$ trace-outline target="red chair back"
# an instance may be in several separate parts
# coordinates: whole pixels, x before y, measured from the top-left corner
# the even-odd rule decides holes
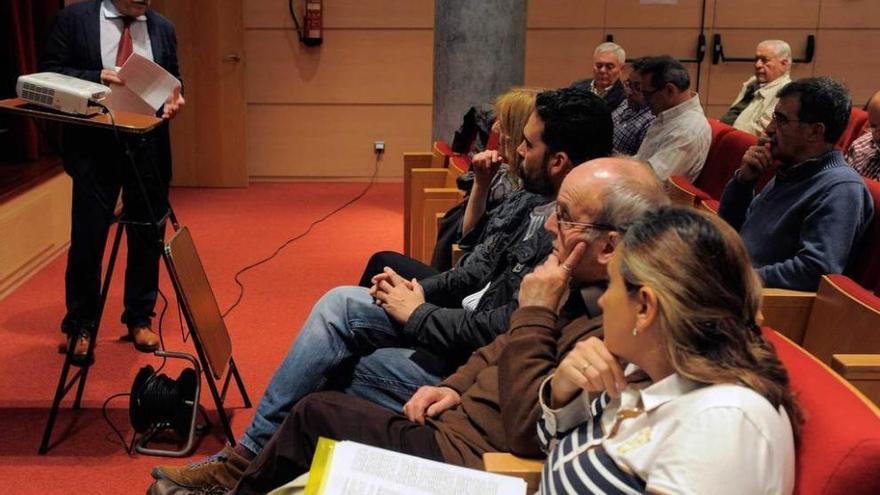
[[[835,147],[845,152],[853,141],[860,136],[863,131],[868,120],[867,112],[857,108],[852,108],[847,126],[844,132],[835,144]]]
[[[805,416],[797,457],[795,494],[823,494],[827,495],[876,494],[880,492],[880,411],[839,376],[803,349],[774,331],[764,328],[764,335],[775,347],[778,355],[789,373],[792,388]]]
[[[708,194],[709,197],[719,200],[727,183],[741,164],[742,158],[748,148],[757,144],[757,137],[719,122],[719,124],[728,128],[717,133],[717,141],[713,131],[713,139],[705,165],[695,185]]]
[[[880,182],[867,178],[863,178],[873,200],[874,206],[874,216],[858,248],[854,251],[848,274],[863,287],[880,295]]]
[[[486,143],[485,150],[499,150],[500,137],[498,132],[492,131],[489,136]]]

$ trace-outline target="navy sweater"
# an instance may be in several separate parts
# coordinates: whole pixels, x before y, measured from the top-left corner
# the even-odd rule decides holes
[[[754,183],[743,183],[735,176],[727,185],[722,196],[718,214],[740,232],[755,266],[766,287],[815,291],[822,274],[844,273],[851,253],[865,231],[873,214],[873,202],[863,180],[845,161],[840,151],[834,150],[795,166],[781,168],[760,194],[754,196]]]

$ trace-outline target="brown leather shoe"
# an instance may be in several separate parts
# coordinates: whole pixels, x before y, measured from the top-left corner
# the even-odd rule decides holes
[[[129,333],[136,349],[141,352],[150,353],[157,350],[159,341],[158,336],[153,332],[149,326],[143,325],[129,328]]]
[[[59,353],[66,353],[70,345],[74,345],[73,353],[71,357],[71,364],[79,366],[90,365],[93,361],[93,356],[90,356],[88,352],[91,335],[86,331],[81,331],[77,334],[67,337],[65,343],[59,345]]]

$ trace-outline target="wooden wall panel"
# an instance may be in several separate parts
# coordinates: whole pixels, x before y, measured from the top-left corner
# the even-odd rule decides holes
[[[546,28],[550,29],[571,28],[600,28],[604,27],[605,18],[606,0],[529,0],[527,23],[528,28]]]
[[[324,29],[357,28],[414,28],[433,29],[433,18],[434,6],[431,0],[331,0],[323,2],[324,14]],[[245,28],[293,28],[287,0],[242,0],[244,4]],[[296,0],[298,18],[301,24],[302,0]]]
[[[353,30],[335,31],[325,39],[320,49],[316,50],[302,46],[290,30],[252,30],[247,32],[246,41],[248,90],[247,97],[249,103],[431,103],[433,44],[433,32],[421,30]]]
[[[853,101],[856,106],[863,106],[873,93],[880,89],[878,78],[880,74],[880,44],[878,44],[878,32],[874,30],[820,30],[817,36],[817,49],[815,67],[815,74],[834,77],[846,83],[853,95]]]
[[[592,56],[595,46],[603,41],[602,31],[595,29],[578,29],[576,30],[531,30],[527,31],[525,66],[525,81],[526,85],[554,88],[568,85],[577,80],[592,77]]]
[[[701,24],[702,0],[678,0],[675,5],[655,4],[641,4],[639,0],[608,0],[605,25],[607,29],[622,28],[642,28],[646,27],[657,28],[685,28],[690,27],[699,28]]]
[[[0,243],[0,300],[37,273],[65,249],[69,242],[72,184],[68,175],[60,173],[54,177],[30,189],[0,205],[0,229],[7,234]]]
[[[715,7],[715,14],[713,26],[717,28],[758,28],[762,29],[791,28],[814,28],[818,25],[820,0],[716,0]]]
[[[732,57],[754,57],[757,44],[765,39],[776,38],[783,39],[791,45],[793,57],[798,58],[804,56],[807,35],[816,33],[812,30],[715,30],[721,34],[725,55]],[[716,65],[711,64],[711,46],[707,53],[707,64],[710,69],[707,88],[708,103],[712,105],[721,104],[730,105],[740,90],[743,82],[754,74],[754,64],[742,62],[720,62]],[[814,62],[809,64],[794,64],[792,68],[792,78],[809,77],[813,75]]]
[[[373,170],[373,140],[385,140],[386,150],[380,162],[380,177],[402,177],[402,156],[404,152],[430,150],[431,105],[399,105],[395,106],[371,105],[250,105],[248,109],[247,127],[248,131],[248,168],[252,178],[303,177],[318,178],[325,177],[346,177],[369,178]]]
[[[820,28],[880,28],[880,1],[874,0],[822,0],[819,21]]]

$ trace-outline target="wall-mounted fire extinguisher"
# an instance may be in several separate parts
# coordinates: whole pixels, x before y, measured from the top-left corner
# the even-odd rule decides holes
[[[294,0],[288,0],[289,10],[297,31],[300,41],[307,46],[316,46],[321,45],[322,41],[323,9],[322,0],[304,0],[303,26],[301,26],[297,18],[294,6]]]

